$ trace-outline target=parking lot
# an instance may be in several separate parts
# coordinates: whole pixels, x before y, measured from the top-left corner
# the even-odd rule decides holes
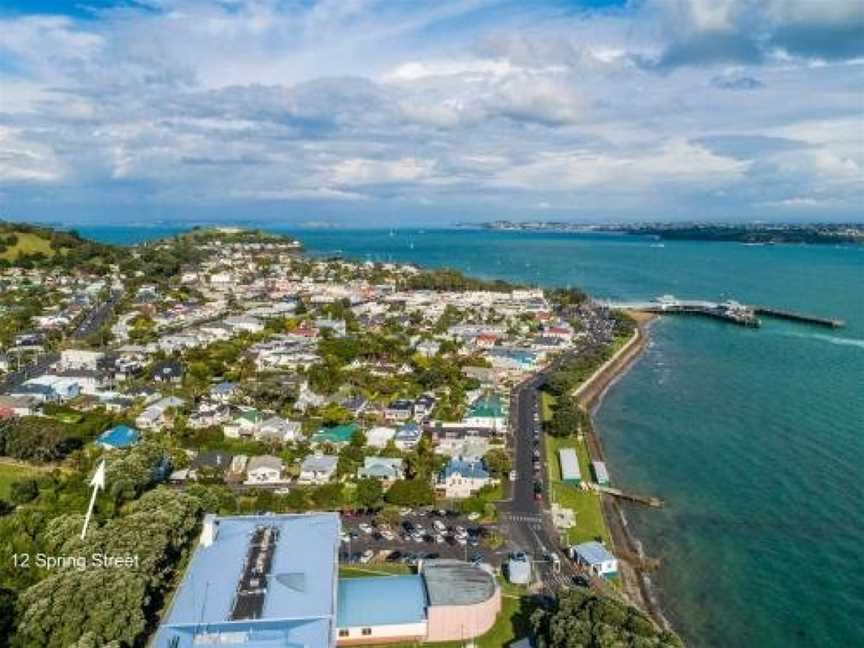
[[[485,525],[451,511],[443,512],[432,511],[427,513],[417,512],[402,515],[398,525],[375,524],[375,515],[342,516],[342,545],[340,559],[343,563],[399,563],[412,565],[423,559],[450,558],[489,563],[497,567],[500,563],[502,554],[489,548],[489,539],[494,526]]]

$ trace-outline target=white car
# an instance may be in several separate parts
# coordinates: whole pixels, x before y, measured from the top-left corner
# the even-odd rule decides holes
[[[365,550],[360,557],[360,562],[365,564],[371,561],[374,556],[374,552],[370,549]]]
[[[463,527],[458,525],[455,529],[454,534],[458,537],[467,537],[467,530]]]
[[[456,542],[461,546],[466,546],[467,544],[467,537],[465,536],[456,536]]]
[[[371,534],[373,530],[372,526],[370,524],[366,523],[361,523],[358,527],[360,531],[361,531],[367,534]]]
[[[518,478],[518,474],[516,470],[511,470],[509,476],[511,482],[515,482]]]
[[[445,541],[445,539],[443,535],[439,533],[435,535],[435,542],[439,544],[443,544]]]
[[[473,521],[479,520],[481,516],[478,512],[473,512],[466,516],[468,520]]]
[[[439,533],[444,533],[446,530],[446,526],[443,522],[439,520],[435,520],[433,524],[434,529]]]
[[[411,535],[414,542],[419,543],[423,542],[424,534],[420,533],[415,533]]]
[[[395,537],[394,533],[390,530],[389,529],[385,529],[381,531],[381,534],[383,538],[389,541],[394,541]]]

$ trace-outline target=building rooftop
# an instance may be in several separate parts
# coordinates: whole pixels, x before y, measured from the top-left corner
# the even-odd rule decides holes
[[[448,559],[424,561],[422,565],[422,572],[425,582],[429,605],[473,605],[487,600],[495,594],[496,584],[493,576],[479,567],[463,561]]]
[[[339,579],[338,595],[337,627],[341,628],[407,624],[419,622],[425,619],[426,595],[422,577],[417,575],[352,578]]]
[[[594,565],[609,561],[615,560],[615,558],[601,543],[594,541],[590,541],[574,546],[573,549],[574,553],[578,554],[580,558],[590,565]]]
[[[330,646],[335,614],[335,580],[340,522],[336,513],[316,513],[305,515],[274,515],[213,518],[205,523],[205,530],[154,643],[159,648],[179,648],[230,644],[258,648],[274,646]]]

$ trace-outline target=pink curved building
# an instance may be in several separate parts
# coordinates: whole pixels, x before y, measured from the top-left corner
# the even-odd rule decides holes
[[[436,560],[423,563],[421,569],[427,592],[427,631],[426,642],[457,641],[480,636],[492,628],[501,609],[501,593],[494,576],[481,568],[459,560]]]

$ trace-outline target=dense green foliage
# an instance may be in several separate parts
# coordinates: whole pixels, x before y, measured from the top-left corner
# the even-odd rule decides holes
[[[436,270],[424,270],[410,276],[401,288],[416,290],[455,291],[488,290],[502,292],[509,292],[518,286],[501,280],[488,281],[469,277],[456,270],[450,269],[438,269]]]
[[[562,591],[551,609],[538,609],[532,615],[530,621],[537,648],[625,648],[678,647],[684,644],[671,632],[661,630],[642,612],[616,600],[596,594],[586,589],[577,589]]]
[[[386,493],[384,498],[387,503],[399,506],[416,507],[434,504],[434,493],[428,481],[417,479],[405,479],[403,480],[397,480]]]

